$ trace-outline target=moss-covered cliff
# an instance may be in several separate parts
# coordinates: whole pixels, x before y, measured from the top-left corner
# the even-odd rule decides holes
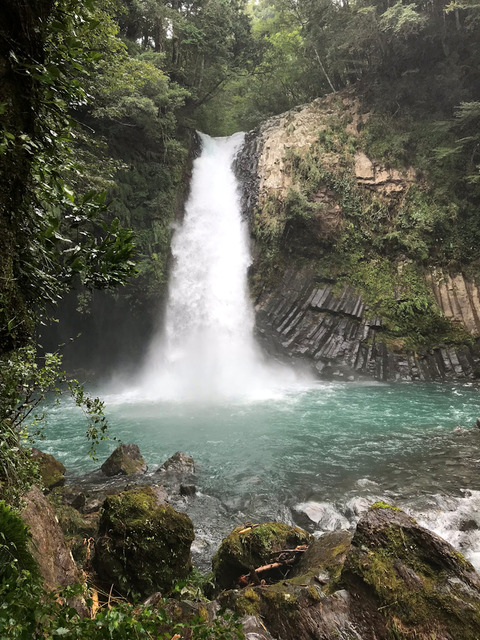
[[[256,305],[258,331],[270,350],[291,357],[309,358],[321,377],[350,378],[365,375],[380,379],[422,379],[431,380],[475,378],[479,376],[480,297],[475,256],[465,252],[465,213],[454,199],[438,187],[428,169],[409,166],[407,155],[393,154],[397,161],[388,163],[376,116],[362,111],[361,104],[350,91],[327,97],[267,121],[250,135],[237,167],[245,185],[244,203],[254,241],[254,261],[251,272],[251,285]],[[385,144],[395,144],[389,131],[384,131]]]

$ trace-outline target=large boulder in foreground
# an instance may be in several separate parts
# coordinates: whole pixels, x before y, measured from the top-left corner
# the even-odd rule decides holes
[[[194,537],[193,524],[187,515],[179,513],[169,505],[159,502],[157,494],[151,487],[142,487],[108,497],[105,501],[99,524],[99,538],[96,544],[94,566],[100,579],[109,584],[113,584],[116,590],[124,594],[135,592],[145,597],[156,591],[168,591],[175,581],[185,578],[191,569],[190,547]]]
[[[240,577],[275,560],[275,555],[287,549],[294,549],[298,546],[310,544],[314,537],[299,528],[276,522],[270,522],[258,525],[246,525],[235,528],[230,535],[223,540],[219,549],[212,561],[212,566],[216,583],[221,588],[232,588],[236,586]]]
[[[340,585],[346,588],[357,605],[352,610],[352,619],[358,627],[364,630],[363,638],[414,638],[420,640],[478,640],[480,636],[480,577],[469,562],[449,544],[438,536],[417,524],[415,520],[398,509],[378,502],[360,519],[341,576]]]
[[[44,487],[46,490],[50,490],[54,488],[65,484],[65,474],[66,470],[65,466],[52,455],[41,451],[33,446],[31,452],[32,458],[38,466],[39,473]]]
[[[360,520],[352,540],[346,531],[327,534],[312,544],[286,579],[270,585],[250,585],[243,589],[223,592],[219,598],[220,604],[231,608],[240,614],[258,616],[272,635],[279,640],[450,640],[478,640],[480,636],[480,577],[462,555],[445,541],[422,527],[400,510],[378,502]]]
[[[106,461],[102,464],[101,469],[104,474],[110,477],[117,475],[130,475],[138,473],[145,473],[147,470],[147,466],[140,452],[139,447],[135,444],[120,444],[113,452]]]

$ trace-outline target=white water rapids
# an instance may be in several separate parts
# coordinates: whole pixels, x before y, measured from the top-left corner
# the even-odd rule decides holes
[[[152,343],[140,376],[138,392],[141,396],[156,400],[187,401],[249,400],[275,397],[280,386],[294,383],[293,374],[285,367],[267,365],[254,339],[254,317],[247,286],[247,270],[251,260],[247,225],[241,216],[240,195],[232,164],[244,141],[244,133],[238,133],[226,138],[212,138],[201,133],[202,153],[194,162],[190,194],[186,205],[183,223],[175,230],[172,242],[173,265],[170,276],[168,301],[163,326]]]

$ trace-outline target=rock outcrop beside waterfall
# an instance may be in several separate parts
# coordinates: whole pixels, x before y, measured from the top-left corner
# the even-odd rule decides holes
[[[257,333],[267,350],[281,357],[307,359],[320,377],[330,379],[352,379],[369,376],[379,380],[468,380],[480,377],[480,290],[475,276],[440,264],[410,257],[401,247],[401,223],[389,234],[389,221],[416,215],[415,207],[422,207],[429,187],[425,177],[409,166],[402,169],[384,166],[366,154],[358,140],[369,116],[350,93],[321,99],[265,122],[259,129],[247,135],[245,147],[237,162],[237,171],[244,184],[243,205],[251,227],[254,259],[251,269],[251,287],[255,302]],[[382,247],[367,260],[363,258],[361,249],[378,244],[382,224]],[[422,241],[420,233],[404,244]]]

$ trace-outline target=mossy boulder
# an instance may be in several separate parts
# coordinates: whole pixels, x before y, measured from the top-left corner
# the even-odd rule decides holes
[[[32,448],[31,453],[33,459],[38,466],[39,472],[43,486],[46,490],[50,490],[56,487],[61,486],[65,483],[65,474],[66,470],[65,466],[52,455],[41,451],[36,448]]]
[[[109,477],[117,475],[130,475],[138,473],[145,473],[148,468],[140,452],[139,447],[135,444],[120,444],[113,452],[106,461],[102,464],[101,469],[103,473]]]
[[[339,577],[343,565],[352,540],[352,533],[345,531],[337,531],[327,533],[320,538],[313,541],[305,552],[301,555],[300,560],[293,568],[289,576],[289,582],[296,584],[310,584],[319,585],[324,589],[328,589],[329,585]]]
[[[223,540],[219,549],[212,561],[212,567],[217,585],[222,588],[231,588],[235,586],[242,575],[270,562],[275,554],[285,549],[291,549],[297,546],[310,544],[314,537],[298,527],[293,527],[282,523],[270,522],[251,526],[246,525],[235,528],[229,536]]]
[[[480,577],[466,560],[445,541],[422,527],[399,509],[384,503],[376,503],[360,520],[353,538],[347,531],[328,534],[311,544],[287,579],[274,584],[250,586],[223,592],[219,597],[219,605],[230,608],[239,614],[257,616],[276,640],[354,640],[478,640],[480,636]]]
[[[96,544],[94,566],[100,579],[124,594],[135,593],[145,596],[155,591],[168,591],[175,581],[185,578],[191,569],[190,547],[194,537],[193,524],[187,515],[179,513],[169,505],[160,504],[154,490],[149,487],[142,487],[109,497],[105,500],[99,524],[99,538]]]
[[[472,640],[480,638],[480,577],[469,562],[449,544],[438,536],[418,525],[415,520],[400,510],[383,503],[377,503],[359,520],[341,575],[338,585],[348,590],[359,606],[352,610],[354,621],[358,628],[366,630],[365,638],[413,638],[424,640],[433,638]]]
[[[239,615],[259,617],[272,635],[280,640],[326,639],[358,637],[347,635],[350,631],[348,594],[343,593],[327,596],[328,586],[339,574],[352,539],[352,534],[345,531],[338,531],[327,534],[312,542],[306,551],[302,553],[300,561],[294,566],[286,579],[271,585],[248,586],[246,589],[223,592],[219,598],[221,606],[229,607]]]

